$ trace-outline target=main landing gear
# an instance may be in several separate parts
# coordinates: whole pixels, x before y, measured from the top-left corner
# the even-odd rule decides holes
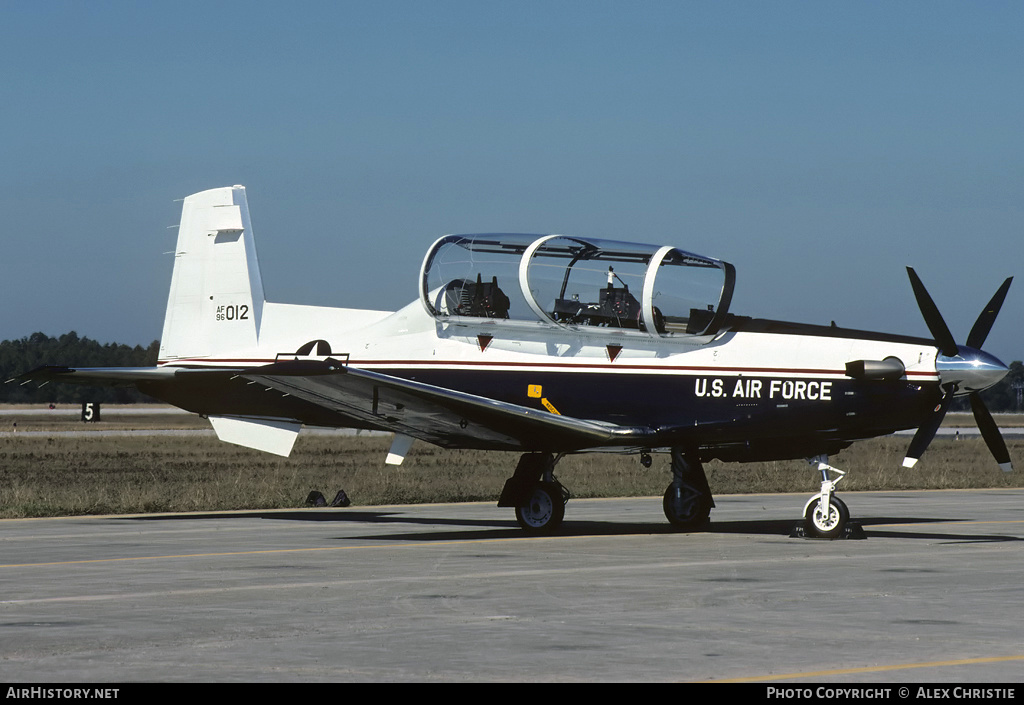
[[[517,521],[523,530],[531,534],[546,534],[554,532],[561,524],[564,517],[565,505],[570,496],[568,490],[554,477],[553,468],[557,460],[549,453],[525,453],[520,459],[513,476],[507,480],[498,502],[498,507],[514,507]]]
[[[807,460],[811,465],[816,467],[821,473],[821,492],[810,498],[804,508],[805,526],[813,537],[832,539],[841,536],[845,530],[850,517],[849,510],[844,502],[835,495],[835,487],[845,474],[827,463],[827,456],[821,455]],[[833,472],[837,477],[832,479]]]
[[[664,495],[663,506],[665,516],[673,527],[683,531],[697,531],[706,527],[709,519],[710,511],[715,505],[702,464],[697,453],[674,446],[671,450],[671,467],[673,478]]]
[[[571,494],[554,476],[553,468],[561,456],[553,457],[551,453],[535,452],[522,454],[513,476],[506,481],[498,502],[498,507],[513,507],[520,527],[528,533],[537,535],[550,534],[557,530],[564,519],[565,506]],[[666,517],[672,526],[682,531],[699,531],[706,527],[711,510],[715,505],[698,452],[676,447],[671,450],[671,467],[673,478],[664,495],[663,508]],[[643,453],[640,460],[645,467],[650,467],[650,454]]]

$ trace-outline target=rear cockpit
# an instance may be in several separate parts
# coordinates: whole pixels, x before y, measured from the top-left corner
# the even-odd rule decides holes
[[[722,261],[689,253],[675,248],[561,235],[486,234],[444,236],[427,252],[421,272],[421,299],[428,312],[439,321],[456,323],[494,319],[532,325],[540,323],[581,330],[600,328],[649,337],[712,335],[718,331],[727,314],[735,280],[734,267]]]

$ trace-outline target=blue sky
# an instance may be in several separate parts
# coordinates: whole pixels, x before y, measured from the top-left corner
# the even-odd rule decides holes
[[[160,335],[180,205],[175,199],[218,185],[246,184],[268,299],[285,302],[394,309],[413,299],[424,249],[449,232],[556,232],[669,244],[732,262],[738,269],[735,313],[927,336],[904,269],[915,266],[960,342],[1001,280],[1024,271],[1024,3],[999,2],[486,2],[60,2],[8,0],[0,6],[0,269],[5,294],[0,339],[73,331],[104,342],[147,343]],[[1024,358],[1024,284],[1019,279],[985,347],[1006,361]]]

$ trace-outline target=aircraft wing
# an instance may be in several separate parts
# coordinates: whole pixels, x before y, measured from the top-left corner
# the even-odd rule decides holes
[[[566,451],[598,446],[636,443],[651,433],[650,429],[625,427],[570,417],[341,364],[335,361],[298,361],[277,363],[241,372],[241,377],[291,395],[359,422],[446,447],[516,450],[543,450]]]
[[[644,445],[655,433],[652,428],[628,427],[565,416],[359,368],[330,359],[281,361],[254,368],[88,368],[42,367],[20,376],[22,380],[70,382],[97,385],[145,384],[151,382],[200,384],[204,376],[212,385],[239,378],[294,397],[334,414],[340,425],[385,430],[445,447],[503,450],[547,450],[557,452],[596,447]],[[229,413],[209,414],[219,435],[229,422],[219,421],[226,417],[248,440],[241,444],[283,454],[290,452],[290,442],[283,446],[263,445],[254,439],[284,425],[296,432],[301,421],[280,416],[247,413],[243,407]]]

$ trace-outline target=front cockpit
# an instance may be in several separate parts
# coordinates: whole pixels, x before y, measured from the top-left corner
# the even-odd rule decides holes
[[[425,257],[421,273],[421,299],[427,311],[439,321],[452,322],[497,319],[513,323],[548,324],[570,329],[589,330],[601,328],[650,337],[699,336],[717,333],[726,317],[735,281],[734,267],[726,262],[689,253],[675,248],[561,235],[484,234],[446,236],[435,242]]]

